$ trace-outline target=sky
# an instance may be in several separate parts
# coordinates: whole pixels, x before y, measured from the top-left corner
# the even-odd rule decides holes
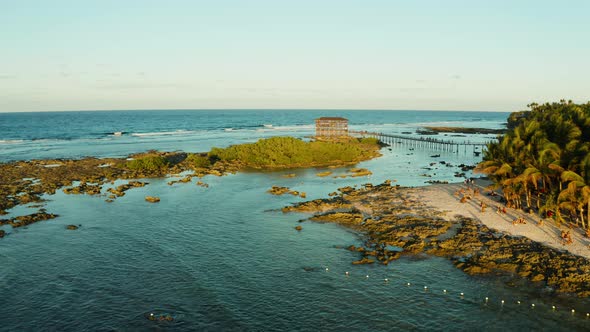
[[[130,109],[390,109],[512,111],[524,109],[529,102],[541,103],[569,99],[579,102],[590,101],[590,0],[535,1],[375,0],[197,0],[190,1],[108,0],[0,0],[0,112]]]

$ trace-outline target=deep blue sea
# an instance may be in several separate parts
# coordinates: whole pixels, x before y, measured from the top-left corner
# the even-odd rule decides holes
[[[291,196],[272,196],[266,192],[273,184],[308,193],[307,199],[323,198],[340,187],[394,179],[404,186],[425,185],[425,180],[463,181],[453,176],[455,168],[422,169],[434,161],[473,164],[481,159],[469,151],[457,153],[415,149],[397,145],[382,150],[383,156],[357,165],[372,170],[371,178],[346,178],[316,177],[317,168],[261,173],[244,172],[222,177],[208,176],[202,179],[210,188],[202,188],[194,183],[166,185],[173,178],[148,179],[149,186],[130,190],[110,205],[103,198],[59,193],[46,196],[45,208],[61,217],[19,229],[3,226],[8,235],[0,241],[0,331],[420,331],[526,331],[530,330],[567,331],[590,329],[590,320],[585,317],[588,302],[566,297],[543,296],[525,286],[509,286],[496,277],[472,277],[455,268],[448,260],[429,256],[405,257],[387,266],[352,266],[359,255],[341,248],[362,243],[362,235],[333,224],[303,223],[301,233],[293,229],[304,214],[283,214],[279,208],[304,199]],[[254,110],[158,110],[82,112],[0,113],[0,162],[35,159],[124,156],[149,149],[198,152],[273,136],[309,137],[314,132],[313,119],[322,116],[342,116],[349,119],[351,129],[413,135],[418,128],[427,125],[503,128],[508,114],[486,112]],[[437,135],[441,139],[482,142],[494,138],[488,134],[464,137]],[[155,322],[145,319],[151,313],[173,315],[174,322]],[[20,205],[6,217],[31,213],[37,210]],[[146,195],[159,196],[162,202],[150,205],[143,200]],[[82,224],[76,232],[64,229],[67,224]],[[295,178],[282,178],[285,173],[297,173]],[[336,175],[347,170],[335,169]],[[419,176],[427,172],[432,178]]]

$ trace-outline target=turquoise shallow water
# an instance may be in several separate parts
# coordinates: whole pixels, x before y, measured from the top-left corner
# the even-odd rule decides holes
[[[280,213],[281,206],[303,200],[289,195],[278,197],[265,192],[273,185],[281,185],[307,192],[309,199],[324,197],[338,187],[394,179],[404,185],[422,185],[426,179],[417,175],[425,172],[433,175],[433,179],[454,180],[454,168],[440,167],[429,171],[421,169],[433,161],[445,160],[455,163],[475,161],[471,155],[441,154],[441,158],[432,158],[433,151],[407,151],[397,148],[383,151],[383,157],[360,164],[375,172],[371,178],[340,179],[315,177],[315,169],[267,173],[240,173],[223,177],[206,176],[203,180],[211,186],[204,189],[192,183],[167,186],[168,179],[148,179],[149,186],[129,190],[126,195],[109,204],[101,197],[66,195],[60,192],[47,198],[46,209],[61,216],[17,230],[5,228],[9,233],[0,243],[0,330],[15,331],[57,330],[62,331],[100,330],[249,331],[340,331],[344,329],[361,331],[456,330],[534,330],[557,331],[588,330],[590,321],[584,317],[588,302],[573,299],[545,297],[523,285],[511,288],[496,277],[469,277],[444,259],[424,256],[403,258],[388,266],[354,266],[350,263],[359,257],[341,247],[362,244],[362,236],[336,225],[304,222],[302,232],[293,229],[305,215]],[[151,312],[171,314],[175,322],[151,322],[144,317]],[[146,194],[162,198],[158,205],[144,202]],[[13,214],[31,213],[34,209],[19,207]],[[76,231],[64,230],[67,224],[83,225]],[[298,173],[296,178],[282,178],[283,173]]]

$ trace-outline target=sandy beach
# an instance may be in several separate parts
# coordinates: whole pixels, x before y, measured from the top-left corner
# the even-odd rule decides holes
[[[573,254],[590,259],[590,239],[584,236],[581,230],[577,228],[570,228],[564,224],[558,226],[551,220],[545,217],[543,225],[539,225],[540,217],[536,214],[530,214],[514,209],[507,209],[506,214],[496,212],[498,206],[505,206],[500,202],[500,196],[488,196],[486,188],[491,182],[483,180],[477,180],[474,186],[479,189],[480,193],[464,203],[460,203],[461,195],[454,194],[461,189],[468,190],[468,185],[462,183],[458,184],[440,184],[419,188],[415,193],[422,202],[433,207],[438,210],[445,212],[445,217],[449,219],[456,215],[460,215],[478,220],[489,227],[514,236],[524,236],[559,250],[566,250]],[[572,235],[573,244],[564,244],[560,235],[562,230],[569,230]],[[519,217],[524,218],[527,223],[513,225],[513,221]],[[486,212],[481,212],[480,202],[487,204]]]

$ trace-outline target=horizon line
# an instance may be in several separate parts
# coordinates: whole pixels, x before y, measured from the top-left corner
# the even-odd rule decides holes
[[[480,112],[511,113],[519,110],[506,111],[490,110],[460,110],[446,109],[442,110],[424,109],[377,109],[345,108],[164,108],[160,109],[154,108],[140,108],[138,109],[77,109],[39,111],[2,111],[0,114],[17,113],[50,113],[73,112],[108,112],[127,111],[131,112],[148,111],[378,111],[393,112],[406,111],[429,112]]]

